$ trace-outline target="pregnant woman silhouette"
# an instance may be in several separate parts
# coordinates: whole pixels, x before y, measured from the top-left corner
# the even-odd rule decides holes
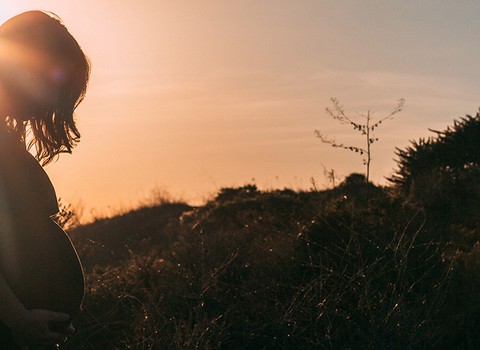
[[[64,341],[73,331],[71,320],[80,309],[84,290],[83,272],[76,253],[67,236],[50,218],[59,211],[54,189],[42,166],[52,161],[62,152],[70,152],[81,137],[74,121],[74,111],[84,97],[90,70],[89,62],[77,42],[55,14],[38,11],[29,11],[13,17],[0,26],[0,349],[44,349],[53,348]]]

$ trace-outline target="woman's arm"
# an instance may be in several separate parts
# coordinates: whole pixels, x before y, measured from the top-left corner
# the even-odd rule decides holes
[[[0,273],[0,318],[11,330],[13,335],[20,344],[41,345],[57,344],[63,342],[68,334],[63,334],[52,332],[49,328],[49,322],[56,321],[62,322],[69,319],[69,315],[67,314],[38,309],[27,310],[21,302],[16,296],[3,277]],[[67,331],[69,333],[74,332],[71,326]]]

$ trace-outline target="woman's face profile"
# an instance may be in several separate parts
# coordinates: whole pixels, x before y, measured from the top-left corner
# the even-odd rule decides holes
[[[12,18],[0,26],[0,110],[1,116],[9,116],[21,120],[28,120],[37,112],[50,108],[57,102],[61,86],[65,80],[66,70],[61,63],[57,62],[52,52],[59,49],[52,47],[51,51],[47,50],[49,42],[48,31],[42,30],[42,23],[48,15],[34,12],[20,15]]]
[[[36,111],[43,110],[55,104],[58,97],[60,83],[62,76],[61,68],[52,63],[43,53],[20,47],[10,48],[8,57],[3,57],[1,46],[0,43],[0,78],[1,104],[0,109],[2,112],[21,120],[29,120]]]

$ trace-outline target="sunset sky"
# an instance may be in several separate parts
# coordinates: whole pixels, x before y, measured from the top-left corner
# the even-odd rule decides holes
[[[352,130],[338,124],[324,113],[332,96],[338,97],[351,117],[372,110],[374,118],[385,116],[402,97],[406,102],[404,110],[378,129],[379,142],[373,145],[372,181],[383,184],[395,168],[394,148],[406,146],[410,140],[430,135],[427,128],[443,129],[458,117],[476,113],[480,104],[480,1],[467,1],[307,0],[204,0],[152,0],[12,1],[0,0],[0,21],[26,10],[35,9],[51,10],[60,16],[92,61],[92,77],[86,100],[76,113],[83,140],[72,155],[65,155],[46,168],[60,196],[66,203],[81,204],[85,212],[102,215],[134,206],[156,188],[191,202],[198,202],[212,195],[221,187],[255,183],[261,188],[309,188],[312,176],[320,186],[329,186],[323,169],[334,169],[340,177],[364,170],[361,158],[354,154],[324,145],[314,135],[314,130],[319,130],[339,141],[362,146]]]

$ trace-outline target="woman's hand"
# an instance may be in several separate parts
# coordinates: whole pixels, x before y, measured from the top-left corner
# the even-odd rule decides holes
[[[17,315],[19,316],[16,323],[10,326],[13,334],[18,343],[22,345],[53,345],[62,343],[66,341],[67,336],[71,335],[74,331],[71,325],[66,329],[65,333],[59,333],[50,330],[49,325],[50,322],[66,322],[69,318],[68,314],[61,313],[40,309],[33,309],[31,310],[25,310],[26,312],[22,315]]]
[[[0,274],[0,319],[11,331],[19,345],[54,345],[64,342],[68,336],[75,331],[69,322],[70,318],[68,314],[39,309],[27,310],[16,296],[5,280],[2,274]],[[59,331],[52,331],[50,325],[54,325],[62,325]]]

